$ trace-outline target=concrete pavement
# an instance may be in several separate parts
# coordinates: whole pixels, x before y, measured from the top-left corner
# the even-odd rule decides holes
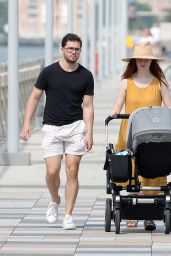
[[[32,166],[0,166],[0,255],[13,256],[59,255],[63,256],[68,255],[81,256],[94,255],[119,255],[125,256],[129,254],[138,256],[167,255],[171,255],[171,235],[165,235],[163,222],[158,221],[156,231],[152,233],[144,231],[143,222],[139,222],[138,228],[127,229],[125,220],[121,222],[121,233],[117,236],[114,231],[114,224],[112,224],[112,231],[107,234],[104,230],[104,224],[105,202],[107,196],[105,189],[105,173],[103,170],[103,166],[105,155],[105,136],[104,121],[110,111],[116,92],[115,86],[119,82],[112,77],[104,82],[102,88],[97,88],[95,92],[95,116],[94,139],[94,146],[91,152],[84,157],[81,164],[79,174],[80,188],[73,214],[74,219],[77,225],[77,229],[73,231],[64,231],[61,227],[62,220],[65,208],[64,187],[66,179],[64,165],[62,165],[61,178],[61,187],[60,191],[61,199],[61,204],[59,210],[59,220],[57,224],[50,225],[46,223],[45,216],[46,208],[50,199],[44,180],[45,168],[42,158],[42,153],[40,148],[41,138],[41,133],[37,132],[33,134],[28,143],[21,142],[20,147],[23,152],[31,152],[32,156]],[[116,123],[115,127],[109,126],[109,139],[112,143],[116,138],[117,130],[120,124]]]

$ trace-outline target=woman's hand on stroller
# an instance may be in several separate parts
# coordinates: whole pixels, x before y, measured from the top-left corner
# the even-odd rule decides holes
[[[116,118],[119,113],[115,112],[111,112],[109,115],[110,117],[115,118]]]
[[[110,117],[114,118],[118,117],[116,116],[121,112],[116,109],[114,107],[111,112],[109,114]]]

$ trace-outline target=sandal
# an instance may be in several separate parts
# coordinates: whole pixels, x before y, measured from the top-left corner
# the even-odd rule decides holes
[[[127,227],[129,228],[133,228],[137,227],[138,223],[138,221],[136,220],[128,220],[127,223]]]
[[[144,227],[146,231],[152,231],[156,229],[156,225],[154,221],[152,220],[145,220],[144,223]]]

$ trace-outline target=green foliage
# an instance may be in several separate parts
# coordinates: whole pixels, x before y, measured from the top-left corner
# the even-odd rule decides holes
[[[4,0],[4,1],[1,0],[0,3],[0,32],[4,32],[3,31],[4,24],[7,24],[8,20],[8,1]]]
[[[150,28],[154,22],[158,22],[158,17],[153,15],[151,15],[149,14],[153,12],[152,11],[151,7],[147,4],[146,4],[141,1],[137,0],[132,3],[132,4],[135,8],[135,18],[129,20],[129,29],[132,30]],[[141,16],[140,13],[142,12],[145,14]],[[147,13],[147,14],[144,13],[148,12]]]
[[[142,17],[137,17],[136,22],[137,28],[141,29],[150,28],[152,27],[153,23],[158,22],[158,18],[155,16],[144,16]]]
[[[149,5],[142,3],[138,3],[138,0],[136,3],[135,1],[136,11],[151,11],[151,7]]]

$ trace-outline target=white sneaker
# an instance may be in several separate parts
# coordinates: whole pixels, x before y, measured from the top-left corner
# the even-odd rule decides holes
[[[63,225],[62,225],[65,230],[72,230],[76,229],[76,225],[74,223],[71,215],[66,215],[63,220]]]
[[[58,219],[58,204],[55,202],[50,202],[50,203],[47,209],[46,214],[46,218],[48,223],[51,224],[56,223]]]

